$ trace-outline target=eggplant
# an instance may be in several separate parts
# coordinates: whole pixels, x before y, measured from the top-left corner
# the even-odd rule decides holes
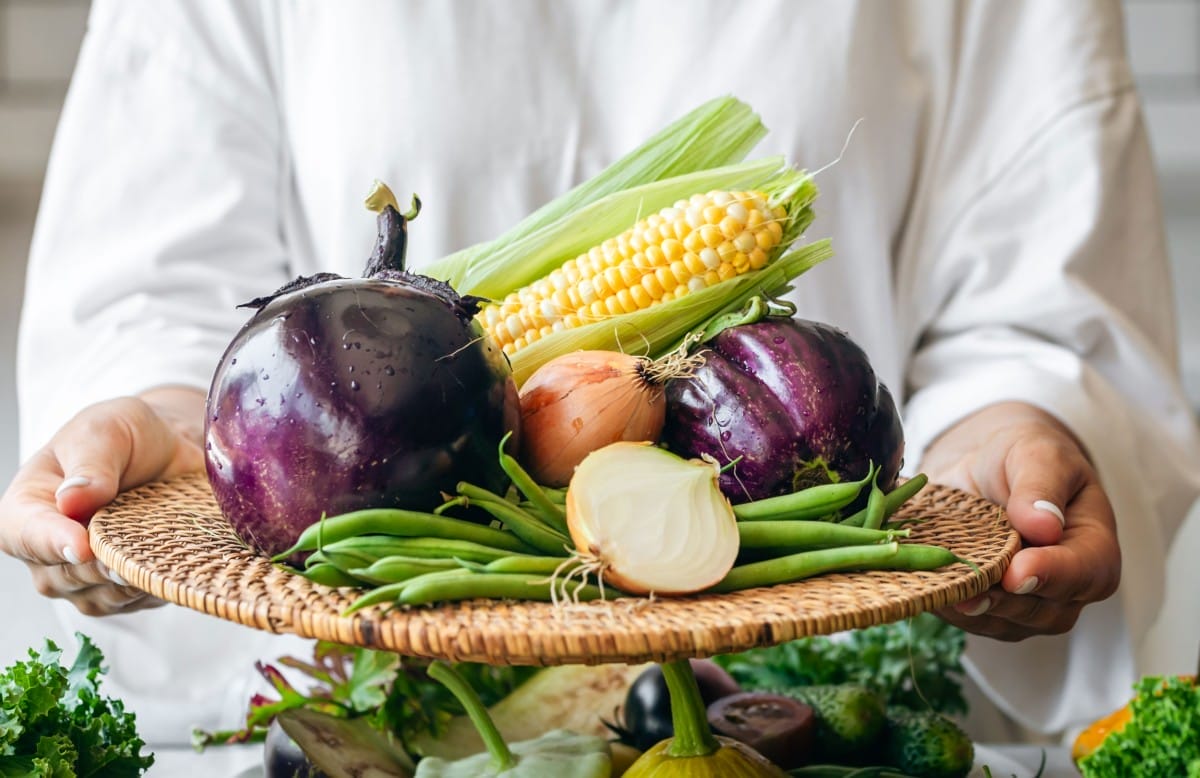
[[[419,200],[408,214],[400,214],[391,198],[379,211],[379,237],[362,279],[349,279],[326,273],[296,279],[273,294],[245,304],[257,310],[228,346],[214,375],[208,395],[205,428],[206,471],[219,507],[238,535],[251,546],[270,556],[290,548],[304,529],[321,518],[360,509],[386,507],[430,510],[463,479],[502,492],[508,483],[495,454],[506,432],[519,432],[519,400],[506,356],[493,345],[474,318],[480,300],[457,294],[449,285],[404,270],[407,223],[419,210]]]
[[[843,331],[828,324],[785,316],[768,316],[756,322],[724,328],[705,344],[705,361],[690,378],[675,379],[667,385],[667,417],[662,444],[685,457],[711,456],[723,465],[734,463],[721,474],[721,490],[735,503],[761,499],[828,482],[863,480],[872,466],[878,466],[877,485],[886,492],[893,487],[902,464],[904,439],[900,417],[890,391],[877,377],[865,351]]]
[[[654,665],[643,670],[629,687],[625,698],[621,723],[608,725],[618,736],[621,742],[643,751],[675,735],[670,695],[661,665]],[[731,675],[710,659],[691,659],[690,663],[699,687],[702,701],[707,706],[727,696],[741,692],[741,688]]]

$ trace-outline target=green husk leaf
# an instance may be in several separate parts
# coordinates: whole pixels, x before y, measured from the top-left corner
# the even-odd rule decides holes
[[[517,289],[541,278],[571,259],[632,226],[640,219],[691,195],[712,190],[763,189],[793,191],[805,174],[785,168],[783,157],[768,157],[748,162],[694,172],[615,192],[578,209],[519,240],[498,245],[463,268],[461,274],[449,281],[459,292],[497,300]],[[442,268],[436,263],[425,271],[428,276],[441,277]],[[810,191],[815,197],[815,185]]]
[[[503,269],[503,265],[486,261],[494,254],[517,243],[568,215],[608,195],[656,181],[741,161],[766,134],[766,128],[748,105],[731,96],[708,101],[665,128],[599,174],[541,207],[498,238],[474,245],[436,261],[424,271],[426,275],[445,280],[461,292],[478,294],[476,274],[480,266]]]

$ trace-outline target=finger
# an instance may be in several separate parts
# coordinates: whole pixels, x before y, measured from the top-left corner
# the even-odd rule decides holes
[[[63,516],[55,508],[53,493],[62,476],[57,462],[48,450],[43,450],[33,456],[18,472],[0,503],[0,550],[25,562],[44,565],[57,565],[90,562],[94,557],[90,548],[86,529],[77,522]]]
[[[100,586],[112,585],[115,581],[107,567],[97,560],[88,563],[51,565],[29,564],[30,570],[34,586],[38,593],[47,597],[63,597]]]
[[[1075,544],[1023,549],[1016,554],[1002,581],[1005,590],[1015,592],[1019,591],[1061,602],[1093,603],[1107,599],[1116,591],[1120,581],[1121,564],[1119,549],[1106,543],[1080,542]]]
[[[1045,635],[1065,633],[1074,627],[1083,606],[1077,602],[1060,602],[1030,595],[1023,596],[1009,594],[1000,590],[992,590],[991,601],[987,616],[992,619],[1009,622],[1015,630],[1029,630],[1033,634]]]
[[[162,602],[137,589],[108,584],[71,595],[66,598],[84,615],[97,617],[138,610],[163,604]]]
[[[67,425],[51,443],[51,453],[59,464],[63,477],[54,490],[55,505],[65,515],[85,522],[101,507],[112,501],[119,492],[123,474],[126,470],[133,451],[134,435],[129,424],[118,419],[115,413],[102,414],[82,414]]]
[[[1053,545],[1061,540],[1066,524],[1065,508],[1073,501],[1079,491],[1091,478],[1091,467],[1074,441],[1063,435],[1044,435],[1020,441],[1011,448],[1005,460],[1005,476],[1008,483],[1008,495],[1004,505],[1009,520],[1027,544],[1039,546]]]

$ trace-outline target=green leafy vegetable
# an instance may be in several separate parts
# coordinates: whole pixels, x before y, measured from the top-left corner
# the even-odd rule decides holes
[[[1139,778],[1143,776],[1178,776],[1182,778],[1200,778],[1200,686],[1186,678],[1149,676],[1135,684],[1136,697],[1131,702],[1132,717],[1122,730],[1108,735],[1097,750],[1078,762],[1084,778]]]
[[[910,619],[853,631],[835,636],[819,636],[715,658],[747,690],[814,685],[856,684],[875,690],[890,704],[916,709],[930,709],[949,715],[966,712],[967,704],[962,693],[963,670],[961,657],[965,644],[965,633],[931,614],[923,613]]]
[[[100,678],[105,672],[102,653],[84,634],[75,633],[81,647],[70,668],[59,663],[63,652],[49,639],[41,653],[30,648],[28,661],[18,661],[0,673],[0,777],[67,778],[71,776],[103,776],[111,778],[140,775],[152,765],[154,756],[141,754],[144,743],[137,734],[134,714],[126,712],[121,701],[102,696],[99,690]]]

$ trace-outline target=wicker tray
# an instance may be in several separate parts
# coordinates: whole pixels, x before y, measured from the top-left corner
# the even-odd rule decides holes
[[[959,563],[935,572],[872,572],[826,575],[797,583],[728,594],[652,600],[641,598],[555,607],[549,603],[476,601],[438,607],[401,610],[366,609],[347,618],[339,614],[356,598],[357,590],[318,586],[245,548],[223,519],[202,474],[149,485],[125,494],[90,522],[91,544],[98,557],[131,584],[161,599],[258,629],[394,651],[407,655],[499,664],[542,665],[657,661],[738,651],[802,637],[893,621],[973,597],[999,581],[1020,540],[995,504],[946,487],[929,485],[897,515],[930,518],[913,530],[911,541],[936,542],[977,563],[982,575]]]

